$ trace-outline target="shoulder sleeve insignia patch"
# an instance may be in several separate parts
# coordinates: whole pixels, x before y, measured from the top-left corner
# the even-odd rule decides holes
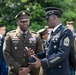
[[[67,36],[64,40],[64,46],[69,46],[69,43],[70,41],[68,37]]]

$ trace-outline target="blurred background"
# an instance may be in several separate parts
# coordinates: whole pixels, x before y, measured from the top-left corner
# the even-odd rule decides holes
[[[7,29],[7,32],[16,28],[16,24],[15,21],[16,23],[15,16],[16,14],[22,10],[27,10],[31,15],[30,19],[31,21],[30,25],[30,29],[34,31],[38,31],[40,29],[45,27],[46,25],[47,27],[45,16],[44,8],[47,7],[57,7],[61,9],[64,13],[62,15],[62,19],[61,19],[63,24],[66,25],[66,21],[68,20],[69,21],[74,21],[74,26],[76,30],[76,0],[0,0],[0,23],[2,20],[5,24]]]

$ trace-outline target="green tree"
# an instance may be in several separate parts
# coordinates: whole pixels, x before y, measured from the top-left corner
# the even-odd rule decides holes
[[[71,20],[75,22],[76,22],[76,18],[75,20],[76,14],[75,15],[76,11],[75,7],[76,9],[76,3],[75,5],[76,1],[76,0],[0,0],[0,20],[4,20],[2,21],[6,24],[7,30],[8,31],[9,31],[16,28],[15,16],[19,11],[23,10],[27,10],[31,15],[30,19],[31,21],[30,25],[30,29],[34,31],[38,31],[39,29],[44,28],[45,25],[48,25],[46,24],[45,15],[44,8],[47,7],[57,7],[61,9],[62,9],[63,12],[62,17],[62,22],[65,26],[65,23],[68,19],[70,21]],[[75,27],[76,29],[76,26]]]

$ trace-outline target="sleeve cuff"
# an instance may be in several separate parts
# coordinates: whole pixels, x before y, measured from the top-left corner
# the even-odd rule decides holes
[[[41,62],[43,69],[45,69],[49,67],[50,67],[50,65],[47,59],[45,58],[41,60]]]
[[[16,62],[15,62],[13,66],[11,66],[11,69],[16,70],[14,71],[18,72],[21,66],[21,65]]]
[[[31,64],[27,67],[31,69],[29,70],[34,73],[34,72],[38,69],[34,68]]]

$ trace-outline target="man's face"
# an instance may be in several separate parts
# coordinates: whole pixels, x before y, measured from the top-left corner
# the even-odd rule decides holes
[[[24,33],[28,28],[30,23],[30,22],[29,18],[26,18],[26,16],[22,16],[24,17],[21,17],[21,19],[17,21],[17,24]]]
[[[48,38],[49,33],[45,33],[47,34],[42,35],[42,39],[45,40]]]
[[[48,27],[50,28],[54,28],[54,24],[55,26],[54,21],[54,15],[50,15],[46,20],[47,20]]]
[[[6,31],[6,27],[5,26],[0,28],[0,33],[1,35],[5,35]]]

